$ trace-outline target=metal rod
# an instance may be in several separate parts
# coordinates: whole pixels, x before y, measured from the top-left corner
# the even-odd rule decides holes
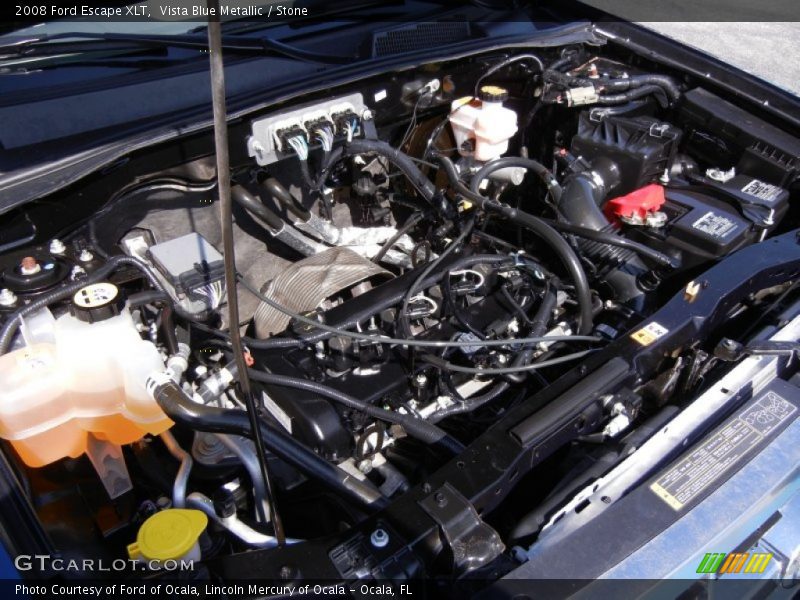
[[[237,376],[240,390],[245,402],[261,471],[266,487],[275,536],[279,545],[286,543],[282,524],[278,514],[270,480],[258,414],[251,388],[239,328],[239,317],[233,234],[231,188],[225,89],[221,34],[221,27],[218,16],[209,18],[208,34],[210,57],[210,73],[213,109],[216,162],[222,233],[223,251],[229,320],[230,339],[237,367]],[[207,0],[209,14],[219,15],[219,0]]]

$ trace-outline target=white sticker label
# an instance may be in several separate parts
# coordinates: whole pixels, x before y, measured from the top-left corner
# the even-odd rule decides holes
[[[290,416],[265,393],[262,393],[262,395],[264,406],[267,410],[279,423],[279,424],[291,434],[292,432],[292,421]]]
[[[696,229],[716,238],[724,238],[734,231],[736,227],[736,223],[723,215],[709,211],[694,222],[692,226]]]
[[[657,322],[654,321],[645,326],[631,335],[631,338],[643,346],[647,346],[651,344],[668,333],[669,333],[669,330]]]
[[[716,488],[720,479],[744,461],[748,453],[764,442],[773,431],[784,424],[798,410],[795,406],[773,391],[768,392],[702,441],[696,448],[686,455],[649,487],[653,492],[675,510],[679,510],[712,487]]]
[[[753,179],[741,189],[742,192],[759,199],[767,201],[774,201],[780,194],[782,190],[778,187],[761,181],[756,179]]]
[[[374,96],[374,100],[376,103],[380,102],[386,98],[388,94],[386,89],[383,89],[376,92],[375,92]]]

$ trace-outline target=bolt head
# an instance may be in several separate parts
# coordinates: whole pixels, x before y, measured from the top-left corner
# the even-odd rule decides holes
[[[0,306],[8,307],[14,305],[17,301],[17,297],[14,292],[7,288],[3,288],[0,292]]]
[[[82,262],[90,262],[94,257],[92,253],[87,249],[83,249],[80,253],[78,257],[78,259]]]
[[[667,214],[661,211],[656,211],[648,214],[645,220],[645,224],[649,227],[654,228],[658,228],[662,227],[667,224],[668,218]]]
[[[373,546],[377,548],[382,548],[387,546],[389,542],[389,535],[383,528],[378,528],[373,531],[370,537],[370,541]]]
[[[65,252],[66,248],[64,244],[61,240],[56,238],[50,242],[49,249],[50,253],[55,254],[62,254]]]
[[[296,576],[296,572],[295,568],[290,565],[282,565],[279,570],[279,577],[284,580],[289,580]]]

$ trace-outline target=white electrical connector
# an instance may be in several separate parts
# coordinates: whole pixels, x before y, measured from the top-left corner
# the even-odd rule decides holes
[[[567,90],[565,95],[567,100],[567,105],[572,107],[575,106],[580,106],[597,103],[599,100],[599,94],[593,85],[571,88]]]
[[[425,84],[423,87],[424,90],[427,90],[428,93],[436,93],[441,87],[441,82],[438,78],[434,78]]]

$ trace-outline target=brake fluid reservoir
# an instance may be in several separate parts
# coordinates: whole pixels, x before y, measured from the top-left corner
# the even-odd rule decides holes
[[[481,112],[475,124],[475,159],[479,161],[488,161],[500,157],[507,151],[509,139],[517,132],[517,116],[514,111],[503,106],[503,102],[508,99],[508,93],[505,89],[495,86],[483,86],[480,91],[480,98],[482,102]]]
[[[140,439],[145,433],[158,434],[169,428],[172,423],[145,391],[145,382],[148,375],[164,369],[164,363],[154,344],[141,338],[116,286],[109,283],[88,285],[74,295],[70,314],[61,315],[54,323],[54,344],[34,344],[0,357],[0,425],[0,437],[8,438],[28,466],[41,466],[67,456],[76,457],[86,451],[88,433],[117,445],[127,444]]]
[[[451,104],[451,111],[449,119],[454,136],[456,146],[459,152],[463,156],[471,156],[474,152],[475,130],[475,124],[480,114],[481,104],[480,100],[468,96],[453,101]]]
[[[502,104],[508,97],[508,93],[505,89],[495,86],[483,86],[480,90],[478,99],[467,97],[456,100],[451,104],[450,121],[456,144],[461,154],[465,156],[473,156],[478,161],[484,162],[500,157],[507,151],[510,138],[517,132],[517,114]]]

